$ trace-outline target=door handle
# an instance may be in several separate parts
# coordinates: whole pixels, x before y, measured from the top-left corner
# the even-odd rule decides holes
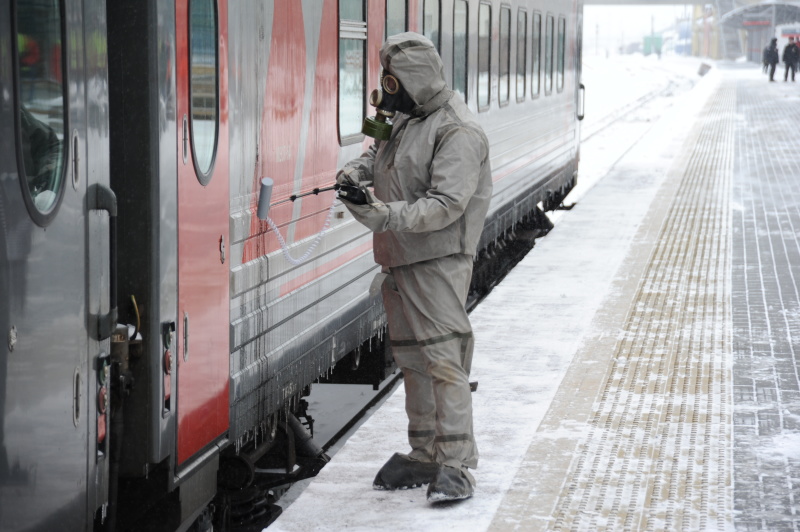
[[[110,268],[109,293],[109,310],[107,314],[95,316],[96,320],[94,324],[96,328],[94,335],[96,340],[103,340],[110,337],[116,326],[118,313],[117,306],[117,203],[115,193],[109,188],[100,184],[94,184],[88,188],[89,209],[107,211],[109,218],[109,246]]]
[[[583,83],[579,84],[578,109],[577,118],[579,121],[584,119],[585,113],[585,87]]]

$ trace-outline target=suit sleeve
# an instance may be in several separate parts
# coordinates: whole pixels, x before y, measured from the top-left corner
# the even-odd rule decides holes
[[[374,173],[373,173],[375,157],[378,147],[378,142],[374,142],[361,156],[348,162],[344,166],[337,174],[337,183],[342,184],[349,184],[359,186],[371,186],[374,181]]]

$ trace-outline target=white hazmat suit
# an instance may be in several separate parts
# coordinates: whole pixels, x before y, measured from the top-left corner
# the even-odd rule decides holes
[[[490,201],[492,187],[488,139],[461,98],[446,86],[442,61],[430,40],[414,32],[391,36],[379,51],[383,70],[396,77],[415,104],[409,113],[397,113],[389,141],[376,140],[365,154],[347,163],[337,177],[339,183],[374,187],[374,194],[367,190],[368,203],[361,205],[344,202],[356,219],[374,231],[374,256],[386,275],[382,288],[393,356],[404,377],[409,442],[412,450],[402,463],[425,464],[426,475],[444,469],[459,475],[462,486],[448,494],[448,479],[415,479],[382,485],[376,477],[376,488],[392,489],[429,483],[428,500],[450,500],[471,496],[475,481],[467,469],[477,467],[478,453],[473,433],[471,396],[468,378],[472,359],[473,343],[472,329],[464,307],[470,283],[474,257]]]

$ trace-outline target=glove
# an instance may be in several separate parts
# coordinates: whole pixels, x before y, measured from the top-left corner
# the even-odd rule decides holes
[[[390,209],[383,203],[379,201],[369,189],[359,187],[358,190],[364,193],[367,201],[363,204],[359,204],[348,201],[344,198],[343,204],[345,205],[356,220],[374,232],[383,232],[388,229],[390,214]]]
[[[368,203],[368,199],[366,193],[366,189],[356,186],[344,184],[340,184],[338,187],[338,195],[339,199],[358,205],[364,205]]]
[[[362,176],[360,171],[354,168],[350,167],[345,167],[338,172],[336,178],[337,184],[342,185],[358,186],[361,180]]]

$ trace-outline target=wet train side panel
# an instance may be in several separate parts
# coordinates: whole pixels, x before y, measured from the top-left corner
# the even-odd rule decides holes
[[[368,147],[370,141],[343,123],[342,107],[350,101],[342,91],[361,90],[364,97],[375,85],[379,67],[377,51],[385,36],[385,2],[368,2],[353,10],[360,2],[308,1],[300,2],[238,3],[230,6],[230,31],[231,173],[231,438],[244,440],[288,400],[363,341],[379,332],[384,324],[381,303],[367,291],[377,269],[371,257],[371,234],[354,221],[329,191],[291,201],[287,197],[334,183],[336,169]],[[451,87],[457,74],[453,64],[458,41],[456,8],[463,14],[468,31],[464,89],[468,104],[483,125],[490,140],[496,190],[481,246],[488,245],[542,203],[573,186],[577,169],[578,19],[582,10],[578,1],[492,2],[408,2],[408,20],[398,26],[428,34],[439,46]],[[274,179],[270,215],[278,232],[255,217],[260,177]],[[481,80],[478,64],[489,50],[489,80]],[[478,23],[484,21],[482,9],[489,11],[486,38],[478,36]],[[538,24],[538,43],[533,49],[534,14]],[[507,61],[508,75],[501,75],[497,64]],[[517,65],[525,69],[518,92]],[[478,101],[485,82],[486,101]],[[534,70],[539,89],[532,89]],[[371,109],[362,108],[356,122]],[[364,42],[360,51],[352,42]],[[545,68],[546,53],[552,67]]]
[[[106,361],[113,317],[110,313],[109,219],[115,202],[108,183],[107,68],[105,42],[105,3],[69,1],[45,3],[0,1],[0,129],[0,336],[3,340],[0,352],[0,530],[83,530],[107,498],[108,452]]]
[[[335,192],[328,191],[289,202],[289,196],[332,185],[342,159],[358,156],[365,146],[359,137],[340,147],[337,98],[339,50],[338,1],[276,2],[259,7],[245,2],[231,5],[231,23],[238,31],[231,35],[231,144],[237,155],[231,158],[231,351],[231,436],[239,438],[264,421],[332,365],[381,327],[381,306],[366,303],[367,290],[376,268],[371,258],[371,236],[350,218],[343,205],[334,202]],[[361,14],[366,49],[379,46],[382,39],[383,9],[374,9],[381,2],[372,2]],[[278,232],[255,216],[259,181],[263,176],[274,179],[270,217]],[[356,57],[361,69],[377,72],[377,55],[369,69],[365,69],[364,56]],[[286,241],[286,258],[278,236]],[[303,256],[312,246],[314,251],[303,260]],[[253,40],[264,44],[253,49]]]

